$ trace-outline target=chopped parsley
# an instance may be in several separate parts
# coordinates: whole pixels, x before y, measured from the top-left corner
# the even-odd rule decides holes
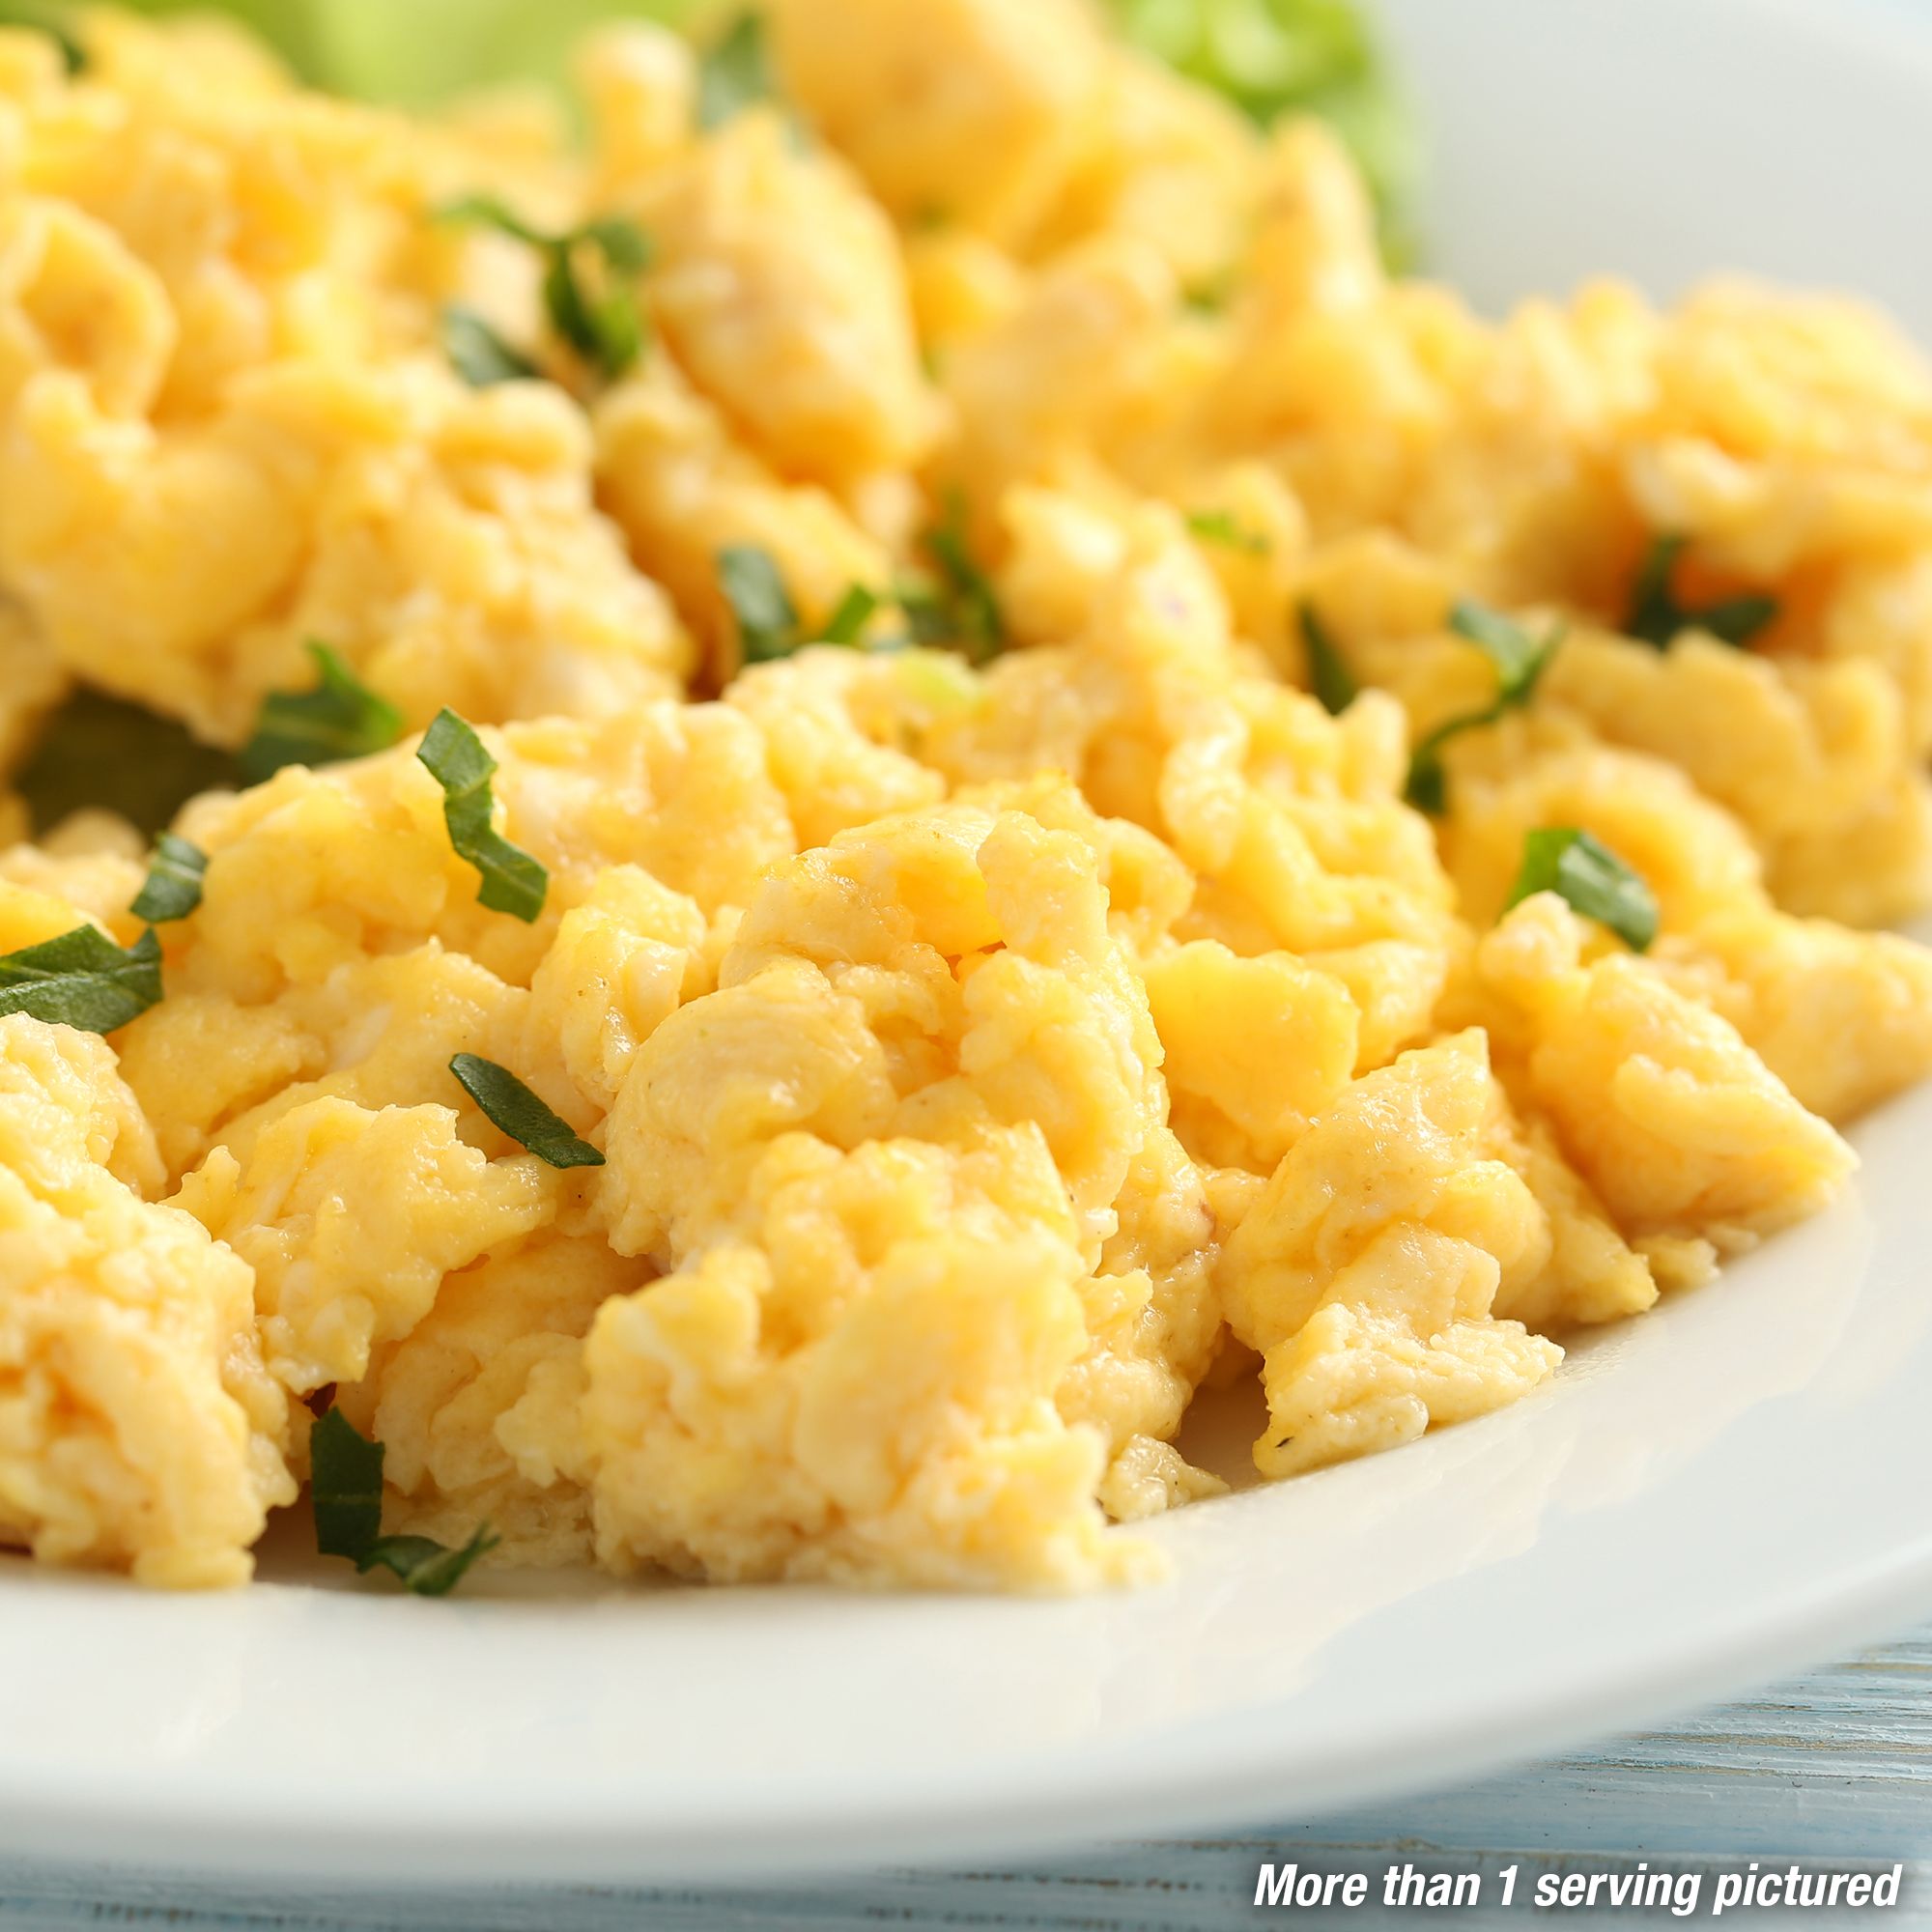
[[[1181,305],[1188,312],[1199,317],[1217,318],[1228,312],[1233,297],[1233,279],[1231,273],[1225,273],[1184,285],[1181,292]]]
[[[1702,606],[1686,606],[1678,600],[1673,586],[1679,561],[1689,543],[1683,536],[1667,535],[1655,539],[1634,581],[1625,630],[1627,636],[1664,651],[1685,630],[1700,630],[1734,647],[1742,647],[1778,619],[1780,601],[1767,594],[1746,594]]]
[[[471,725],[446,707],[430,725],[415,755],[443,788],[445,821],[454,852],[477,869],[482,879],[477,897],[482,905],[530,923],[541,914],[547,896],[548,869],[530,854],[507,840],[495,829],[492,780],[498,767]]]
[[[501,1065],[473,1054],[460,1053],[450,1061],[450,1071],[492,1123],[554,1169],[604,1166],[606,1155],[577,1135],[526,1084]]]
[[[737,624],[742,661],[747,665],[770,662],[792,654],[804,641],[802,621],[777,563],[768,552],[754,545],[732,545],[719,551],[716,559],[717,582]]]
[[[850,585],[824,624],[815,631],[801,617],[775,558],[760,547],[747,544],[728,546],[718,553],[715,563],[718,585],[731,611],[738,633],[742,664],[749,666],[778,661],[813,642],[864,648],[867,627],[886,600],[860,582]]]
[[[700,56],[696,118],[705,132],[720,128],[752,106],[778,98],[779,90],[772,65],[763,15],[754,10],[739,14],[724,31]]]
[[[134,915],[152,925],[186,919],[201,905],[208,861],[206,855],[190,841],[170,832],[159,836],[146,881],[129,908]]]
[[[501,1540],[487,1524],[480,1525],[466,1545],[453,1549],[425,1537],[411,1535],[383,1536],[370,1544],[357,1562],[358,1571],[366,1576],[380,1566],[392,1572],[412,1594],[427,1598],[440,1598],[450,1594],[478,1559],[498,1546]]]
[[[1212,510],[1190,514],[1186,520],[1188,530],[1200,540],[1255,555],[1266,555],[1273,546],[1266,536],[1244,526],[1228,510]]]
[[[1327,121],[1352,153],[1376,200],[1385,259],[1399,269],[1416,254],[1414,207],[1423,160],[1411,102],[1390,69],[1373,30],[1372,9],[1354,0],[1108,0],[1108,7],[1127,38],[1182,72],[1224,95],[1264,128],[1287,113],[1311,114]]]
[[[137,705],[89,691],[78,691],[53,713],[14,782],[43,834],[78,810],[114,810],[150,838],[172,823],[185,801],[203,791],[239,785],[243,778],[232,754],[198,744],[181,724]]]
[[[362,1437],[339,1409],[330,1409],[316,1421],[310,1437],[312,1505],[319,1554],[357,1561],[381,1536],[384,1446]]]
[[[395,745],[403,734],[404,721],[399,709],[362,684],[336,651],[313,640],[306,647],[317,668],[320,681],[310,692],[271,694],[264,700],[253,736],[241,754],[242,771],[252,781],[265,780],[289,764],[314,766],[370,755]]]
[[[478,1559],[500,1542],[485,1523],[461,1548],[451,1549],[423,1536],[382,1536],[384,1444],[363,1437],[337,1408],[331,1408],[316,1422],[311,1435],[311,1493],[319,1554],[354,1561],[361,1575],[382,1567],[390,1570],[412,1594],[431,1598],[448,1595]]]
[[[83,44],[54,14],[32,6],[13,4],[0,4],[0,27],[17,27],[39,32],[53,42],[61,56],[66,72],[71,78],[83,73],[89,66],[89,58]]]
[[[465,383],[474,388],[485,388],[511,382],[540,379],[541,372],[534,360],[504,341],[480,313],[465,304],[448,304],[440,316],[440,341],[450,362]]]
[[[1499,703],[1506,709],[1526,704],[1553,656],[1561,635],[1555,631],[1539,639],[1504,614],[1471,599],[1460,599],[1451,611],[1450,629],[1484,652],[1497,671]]]
[[[21,1013],[43,1022],[106,1036],[158,1004],[162,996],[161,950],[152,926],[132,948],[125,949],[93,925],[83,924],[54,938],[0,957],[0,1015]]]
[[[648,325],[636,282],[651,263],[650,240],[637,224],[621,216],[602,216],[558,234],[546,233],[525,220],[497,197],[477,194],[448,204],[438,213],[440,220],[494,229],[535,249],[544,259],[543,298],[552,329],[607,382],[622,378],[640,356],[648,338]],[[492,336],[490,340],[513,358],[528,360]],[[477,348],[473,329],[464,348]],[[456,349],[450,346],[445,320],[445,344],[456,360]]]
[[[867,628],[882,605],[882,597],[864,584],[854,583],[848,589],[823,627],[821,642],[857,647],[863,642]]]
[[[1405,795],[1411,807],[1438,816],[1446,807],[1446,776],[1442,753],[1449,742],[1463,732],[1496,723],[1511,709],[1526,707],[1562,640],[1560,628],[1537,639],[1507,616],[1471,599],[1460,599],[1452,609],[1449,629],[1483,651],[1497,672],[1497,694],[1491,704],[1478,711],[1458,716],[1435,727],[1413,748]]]
[[[1646,952],[1657,936],[1661,917],[1655,895],[1641,876],[1588,832],[1576,828],[1540,828],[1526,834],[1522,865],[1506,905],[1513,907],[1538,892],[1556,892],[1577,913],[1605,924],[1636,952]]]
[[[925,532],[921,541],[931,567],[903,581],[896,591],[915,644],[958,650],[974,665],[983,664],[1006,648],[1009,636],[991,578],[971,552],[966,502],[956,491],[949,497],[944,519]]]
[[[1359,686],[1313,605],[1305,600],[1299,608],[1299,624],[1309,663],[1310,680],[1315,694],[1330,716],[1346,711],[1359,694]]]

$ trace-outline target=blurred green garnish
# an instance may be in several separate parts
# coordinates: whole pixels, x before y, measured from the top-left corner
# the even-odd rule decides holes
[[[37,832],[43,836],[71,813],[89,808],[118,812],[151,838],[170,824],[184,803],[204,790],[242,783],[236,761],[229,753],[198,744],[182,725],[136,705],[83,690],[55,711],[29,759],[13,781],[27,803]]]
[[[1780,600],[1763,593],[1746,594],[1699,606],[1683,604],[1675,589],[1677,566],[1690,541],[1679,534],[1656,537],[1640,567],[1631,594],[1631,607],[1624,623],[1625,635],[1665,651],[1684,631],[1697,630],[1741,649],[1780,617]]]
[[[460,377],[471,387],[485,388],[510,382],[541,379],[541,372],[534,360],[506,342],[481,314],[466,304],[449,304],[440,316],[440,339],[445,354]]]
[[[974,553],[970,536],[968,508],[963,497],[954,492],[947,497],[943,518],[923,533],[919,545],[928,566],[907,574],[898,586],[896,596],[907,620],[910,641],[916,645],[957,650],[974,666],[983,665],[1004,651],[1010,639],[993,580]]]
[[[1359,685],[1314,604],[1303,600],[1298,612],[1299,626],[1308,657],[1311,688],[1330,716],[1338,716],[1350,708],[1359,695]]]
[[[724,125],[750,106],[774,98],[778,91],[771,64],[762,15],[753,11],[740,14],[701,55],[697,109],[699,126],[708,130]]]
[[[1330,123],[1352,152],[1375,197],[1385,253],[1393,269],[1411,265],[1417,253],[1413,202],[1419,172],[1419,147],[1410,105],[1393,81],[1363,9],[1352,0],[1108,0],[1125,36],[1181,71],[1225,95],[1264,128],[1285,113],[1311,113]]]
[[[607,215],[556,235],[533,227],[495,196],[473,194],[438,210],[439,220],[494,229],[532,248],[544,259],[543,298],[553,330],[606,380],[616,381],[638,360],[647,338],[647,322],[636,280],[650,266],[650,240],[632,220]],[[444,320],[444,343],[465,379],[479,386],[473,356],[487,348],[503,367],[507,356],[532,372],[535,366],[494,335],[484,344],[479,320],[458,309],[459,334],[451,340],[447,313]]]
[[[44,34],[56,43],[69,76],[78,75],[87,69],[87,57],[84,47],[64,23],[63,10],[57,7],[32,4],[32,0],[5,0],[0,5],[0,26],[28,28]]]
[[[263,781],[288,765],[316,766],[368,756],[393,746],[403,735],[404,718],[396,707],[365,685],[332,647],[311,639],[305,647],[317,673],[317,684],[304,691],[273,691],[264,698],[252,737],[240,755],[241,768],[250,783]]]
[[[1636,952],[1645,952],[1656,939],[1661,921],[1657,896],[1642,876],[1588,832],[1576,827],[1543,827],[1526,833],[1521,867],[1505,905],[1508,910],[1540,892],[1554,892],[1580,915],[1605,924]]]
[[[1509,616],[1473,599],[1463,598],[1453,606],[1448,626],[1454,634],[1480,649],[1496,671],[1497,687],[1492,702],[1477,710],[1455,716],[1435,727],[1413,746],[1405,795],[1408,805],[1435,816],[1445,811],[1447,780],[1442,754],[1448,743],[1463,733],[1497,723],[1507,712],[1527,707],[1563,639],[1560,626],[1537,639]]]
[[[1353,152],[1375,194],[1387,258],[1399,269],[1415,259],[1414,197],[1420,154],[1409,103],[1392,79],[1362,7],[1353,0],[1105,0],[1124,36],[1171,65],[1229,97],[1262,126],[1285,112],[1310,112],[1331,123]],[[412,106],[429,105],[464,91],[517,80],[564,81],[573,46],[591,26],[616,16],[684,25],[697,13],[696,0],[131,0],[138,12],[227,11],[252,25],[312,81],[342,93]],[[705,56],[701,111],[708,128],[770,92],[769,66],[756,14],[746,14],[727,29]]]

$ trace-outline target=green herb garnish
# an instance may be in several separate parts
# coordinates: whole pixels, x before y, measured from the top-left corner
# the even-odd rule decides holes
[[[131,948],[124,949],[93,925],[81,925],[54,938],[0,957],[0,1015],[21,1013],[49,1024],[63,1025],[104,1036],[127,1024],[157,1004],[162,997],[161,950],[152,927]]]
[[[447,357],[463,381],[473,388],[485,388],[511,382],[541,379],[541,370],[532,359],[504,341],[481,314],[468,305],[452,304],[443,308],[440,319],[440,339]]]
[[[767,551],[753,545],[732,545],[719,551],[716,560],[717,581],[738,627],[741,658],[745,664],[767,663],[789,655],[804,642],[802,621],[776,561]]]
[[[338,1409],[331,1409],[317,1421],[311,1434],[311,1493],[319,1554],[351,1560],[364,1576],[380,1567],[389,1569],[412,1594],[431,1598],[447,1595],[479,1558],[499,1543],[487,1524],[480,1526],[467,1545],[455,1550],[420,1536],[381,1536],[384,1445],[362,1436]]]
[[[605,1165],[606,1155],[577,1135],[526,1084],[501,1065],[472,1054],[462,1053],[452,1059],[449,1069],[479,1108],[497,1128],[554,1168],[565,1169]]]
[[[539,250],[547,250],[556,245],[558,240],[526,221],[498,196],[486,194],[469,194],[442,205],[434,212],[437,220],[457,225],[490,228]]]
[[[384,1445],[364,1438],[338,1409],[330,1409],[316,1422],[310,1435],[312,1507],[319,1554],[357,1561],[380,1539],[383,1503]]]
[[[362,684],[336,651],[315,640],[305,646],[318,668],[319,684],[304,693],[272,693],[264,700],[254,735],[241,754],[242,771],[252,781],[265,780],[288,765],[316,766],[356,758],[390,748],[403,736],[404,721],[400,710]]]
[[[1299,609],[1299,623],[1308,658],[1312,689],[1329,715],[1338,715],[1347,710],[1360,693],[1358,684],[1312,604],[1304,600]]]
[[[863,642],[867,625],[881,607],[883,600],[878,594],[863,584],[854,583],[848,589],[823,627],[820,642],[856,647]]]
[[[700,55],[696,119],[706,132],[723,126],[753,105],[775,99],[779,91],[770,57],[764,18],[755,10],[738,15],[726,30]]]
[[[1699,607],[1681,605],[1673,589],[1677,566],[1689,541],[1682,536],[1657,537],[1636,576],[1625,628],[1628,637],[1666,650],[1685,630],[1700,630],[1734,647],[1742,647],[1777,619],[1781,609],[1778,599],[1765,594],[1747,594]]]
[[[453,1549],[425,1537],[411,1535],[383,1536],[369,1546],[357,1561],[358,1572],[367,1575],[379,1567],[389,1569],[412,1594],[427,1598],[447,1597],[478,1559],[500,1545],[500,1540],[487,1523],[479,1526],[466,1545]]]
[[[1432,815],[1439,815],[1446,807],[1446,775],[1442,755],[1447,743],[1463,732],[1496,723],[1507,711],[1527,705],[1562,640],[1560,628],[1537,640],[1507,616],[1473,600],[1460,599],[1451,610],[1450,629],[1484,652],[1498,674],[1495,700],[1479,711],[1453,718],[1427,734],[1413,749],[1406,789],[1406,803]]]
[[[850,585],[825,623],[815,633],[801,617],[775,558],[761,547],[737,544],[719,551],[715,563],[718,583],[737,625],[742,664],[751,665],[780,661],[813,641],[857,648],[865,644],[867,628],[884,601],[879,594],[858,582]]]
[[[0,26],[23,28],[41,33],[54,43],[61,56],[66,72],[71,78],[85,71],[89,64],[87,52],[76,37],[51,13],[30,6],[14,4],[0,5]]]
[[[1497,670],[1498,699],[1504,709],[1525,705],[1554,655],[1561,634],[1554,631],[1538,639],[1506,615],[1471,599],[1461,599],[1452,607],[1450,630],[1480,648]]]
[[[1588,832],[1576,828],[1540,828],[1526,834],[1521,869],[1507,900],[1506,909],[1540,892],[1556,892],[1577,913],[1605,924],[1638,953],[1648,950],[1659,930],[1660,915],[1657,898],[1642,877]]]
[[[132,914],[152,925],[182,920],[193,913],[201,904],[208,860],[205,854],[190,841],[168,832],[159,837],[145,883],[129,908]]]
[[[82,690],[54,711],[14,782],[43,835],[76,810],[96,809],[118,812],[150,838],[173,822],[186,800],[206,790],[240,785],[243,777],[232,754],[198,744],[181,724],[137,705]]]
[[[1188,313],[1205,318],[1219,318],[1227,313],[1233,298],[1233,274],[1225,273],[1184,285],[1181,292],[1181,304]]]
[[[1255,555],[1266,555],[1273,546],[1265,535],[1245,526],[1228,510],[1213,510],[1190,514],[1185,521],[1189,531],[1201,540]]]
[[[541,914],[547,896],[548,871],[538,860],[501,836],[495,828],[492,779],[499,767],[472,727],[447,707],[431,724],[415,755],[443,788],[445,820],[453,850],[482,875],[477,898],[485,906],[531,923]]]
[[[1005,649],[1009,636],[992,581],[971,553],[966,501],[956,491],[949,496],[944,520],[923,533],[920,543],[933,568],[904,580],[896,590],[915,644],[958,650],[974,665],[983,664]]]
[[[1312,114],[1327,121],[1351,151],[1373,193],[1380,222],[1383,253],[1393,267],[1406,266],[1415,255],[1413,208],[1421,174],[1421,151],[1410,102],[1396,82],[1371,30],[1370,10],[1350,0],[1109,0],[1110,9],[1127,38],[1181,71],[1227,97],[1259,125],[1266,128],[1287,112]]]
[[[646,317],[635,281],[650,266],[650,240],[636,223],[619,216],[602,216],[559,234],[548,234],[526,221],[497,197],[479,195],[463,198],[439,210],[440,220],[493,228],[537,250],[544,257],[543,298],[554,333],[606,380],[616,381],[639,358],[648,338]]]

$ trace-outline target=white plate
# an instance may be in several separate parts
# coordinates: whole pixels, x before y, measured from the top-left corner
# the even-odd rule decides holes
[[[0,1563],[0,1850],[426,1879],[699,1876],[1041,1848],[1070,1839],[1277,1818],[1419,1785],[1640,1720],[1932,1609],[1932,1313],[1923,1259],[1932,1252],[1932,1094],[1872,1120],[1856,1137],[1867,1164],[1855,1198],[1697,1293],[1578,1349],[1551,1386],[1516,1408],[1392,1456],[1184,1512],[1159,1528],[1178,1564],[1171,1587],[1087,1602],[856,1598],[812,1591],[585,1591],[431,1603],[290,1580],[223,1599],[170,1599]],[[1910,207],[1932,158],[1932,38],[1834,0],[1393,0],[1388,10],[1439,135],[1441,254],[1485,301],[1609,268],[1666,289],[1719,262],[1872,290],[1932,339],[1932,264]]]

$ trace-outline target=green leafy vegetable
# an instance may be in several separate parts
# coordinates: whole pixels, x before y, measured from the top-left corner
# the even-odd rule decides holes
[[[198,744],[181,724],[132,704],[83,690],[53,712],[29,759],[14,781],[43,834],[78,810],[97,809],[118,812],[150,838],[174,821],[183,804],[202,791],[238,785],[242,776],[233,755]]]
[[[22,1013],[44,1022],[106,1036],[158,1004],[162,996],[161,951],[152,927],[130,948],[125,950],[93,925],[83,925],[38,944],[0,957],[0,1014]]]
[[[1411,807],[1437,816],[1446,808],[1446,775],[1442,753],[1449,742],[1465,731],[1494,724],[1510,710],[1527,705],[1563,639],[1559,628],[1538,640],[1508,617],[1471,599],[1461,599],[1451,609],[1450,629],[1484,652],[1497,672],[1497,695],[1492,703],[1481,710],[1453,718],[1432,730],[1413,748],[1405,794]]]
[[[1255,555],[1266,555],[1271,550],[1271,543],[1265,535],[1245,526],[1230,512],[1223,510],[1191,513],[1186,520],[1190,532],[1201,540]]]
[[[1778,619],[1779,600],[1766,594],[1747,594],[1699,607],[1680,604],[1673,587],[1677,565],[1689,542],[1682,536],[1661,536],[1654,541],[1634,583],[1631,610],[1624,628],[1628,636],[1662,650],[1669,647],[1683,631],[1697,629],[1739,648]]]
[[[725,31],[700,56],[696,116],[701,128],[708,131],[724,125],[751,106],[777,98],[778,89],[769,54],[764,18],[753,10],[739,14]]]
[[[1008,629],[991,579],[972,554],[965,499],[955,492],[949,497],[944,520],[924,532],[921,542],[932,569],[908,577],[897,588],[897,598],[905,613],[914,644],[959,650],[974,665],[983,664],[1007,647]]]
[[[750,545],[732,545],[719,552],[716,560],[717,581],[738,626],[742,661],[748,665],[770,662],[790,655],[804,641],[802,621],[775,559],[764,549]]]
[[[447,1595],[479,1558],[499,1543],[487,1524],[479,1527],[468,1544],[454,1550],[422,1536],[381,1536],[384,1445],[362,1436],[339,1410],[332,1408],[317,1421],[311,1434],[311,1493],[319,1554],[349,1559],[365,1575],[379,1567],[389,1569],[412,1593],[429,1598]]]
[[[1127,37],[1175,68],[1228,97],[1258,124],[1266,127],[1287,112],[1310,113],[1327,120],[1355,156],[1374,195],[1381,224],[1384,252],[1395,266],[1406,265],[1415,254],[1413,205],[1420,173],[1420,152],[1410,104],[1393,81],[1361,7],[1349,0],[1110,0],[1111,10]]]
[[[541,371],[532,359],[504,341],[479,312],[464,304],[451,304],[443,309],[440,320],[440,337],[445,354],[461,379],[473,388],[485,388],[511,382],[540,379]]]
[[[415,755],[444,789],[444,819],[455,854],[476,868],[482,879],[477,898],[485,906],[531,923],[541,914],[547,896],[548,871],[532,855],[507,840],[495,828],[492,779],[498,767],[472,727],[447,707],[431,724]]]
[[[145,883],[129,908],[134,915],[152,925],[185,919],[201,904],[208,858],[190,841],[171,833],[161,834]]]
[[[333,649],[313,640],[306,647],[320,673],[317,687],[305,693],[272,693],[264,700],[254,735],[240,756],[242,770],[251,781],[261,781],[291,764],[314,766],[368,755],[392,747],[403,735],[404,721],[399,709],[364,686]]]
[[[465,1052],[452,1058],[449,1069],[483,1113],[499,1129],[554,1169],[603,1166],[607,1156],[582,1139],[518,1077],[497,1064]]]
[[[1359,686],[1312,604],[1304,601],[1299,609],[1299,623],[1309,662],[1311,684],[1318,698],[1330,715],[1341,715],[1359,696]]]
[[[862,643],[867,626],[883,602],[878,594],[863,584],[856,583],[850,586],[823,627],[821,641],[834,644],[856,646]]]
[[[532,226],[497,197],[472,194],[440,208],[438,217],[449,222],[493,228],[537,250],[545,258],[542,293],[552,328],[593,369],[610,382],[619,379],[639,358],[649,335],[636,279],[648,268],[652,252],[648,237],[633,222],[619,216],[602,216],[556,235]]]
[[[1642,877],[1589,833],[1577,828],[1541,828],[1527,833],[1521,868],[1506,904],[1513,907],[1538,892],[1554,891],[1578,914],[1602,923],[1638,952],[1648,950],[1658,933],[1660,917],[1657,899]]]

